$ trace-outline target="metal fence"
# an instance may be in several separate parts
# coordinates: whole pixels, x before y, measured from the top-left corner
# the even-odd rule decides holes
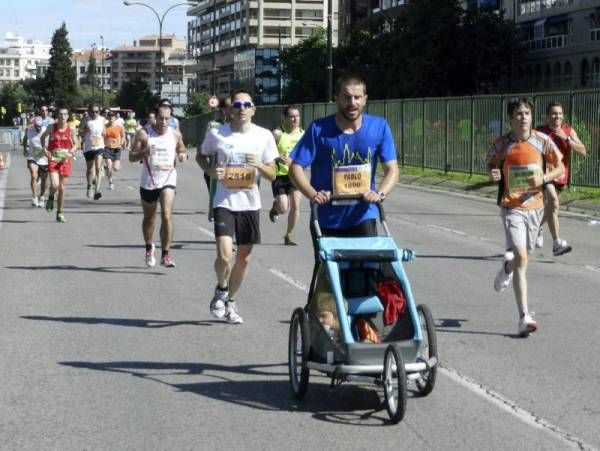
[[[367,103],[366,112],[385,117],[390,125],[396,144],[399,162],[404,165],[474,174],[486,174],[486,168],[484,163],[487,150],[495,137],[508,131],[510,127],[506,112],[507,103],[511,98],[529,96],[535,103],[534,125],[542,125],[546,119],[546,106],[554,100],[563,103],[565,122],[572,124],[588,151],[585,158],[571,151],[570,185],[600,187],[600,90],[543,93],[482,96],[371,101]],[[196,145],[203,137],[209,121],[214,117],[212,113],[180,121],[186,143]],[[302,114],[302,121],[305,129],[312,120],[336,112],[335,104],[320,103],[298,104]],[[258,106],[254,122],[270,129],[280,126],[282,106]]]

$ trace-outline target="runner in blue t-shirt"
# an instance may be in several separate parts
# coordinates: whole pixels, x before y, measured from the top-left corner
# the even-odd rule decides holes
[[[290,177],[301,192],[313,202],[319,204],[318,216],[323,236],[377,236],[376,223],[378,212],[374,203],[383,201],[398,181],[398,170],[395,146],[390,128],[385,119],[362,113],[367,100],[366,85],[361,76],[347,75],[340,78],[336,85],[335,97],[338,113],[313,121],[290,155],[293,162],[290,168]],[[352,205],[333,205],[329,203],[331,195],[362,195],[363,201]],[[378,162],[382,162],[384,177],[376,189],[375,175]],[[311,170],[310,182],[304,172],[308,166]]]

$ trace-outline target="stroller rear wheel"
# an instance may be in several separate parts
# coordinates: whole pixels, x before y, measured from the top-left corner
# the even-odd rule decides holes
[[[432,357],[438,358],[437,343],[433,317],[428,307],[421,303],[417,308],[418,315],[423,337],[423,341],[419,349],[418,358],[427,361]],[[434,388],[436,380],[437,369],[437,365],[428,368],[424,371],[420,372],[419,378],[415,380],[416,387],[419,395],[424,396],[428,395]]]
[[[396,424],[402,420],[405,414],[407,398],[407,380],[403,357],[398,347],[392,344],[390,344],[385,351],[384,357],[383,384],[386,406],[391,422]]]
[[[307,316],[302,308],[296,308],[292,315],[290,325],[288,353],[288,365],[291,389],[294,397],[299,400],[303,399],[307,391],[309,379],[309,369],[306,365],[310,349],[309,329]]]

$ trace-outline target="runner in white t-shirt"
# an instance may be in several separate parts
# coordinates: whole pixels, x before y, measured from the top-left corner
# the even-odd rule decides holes
[[[30,183],[32,195],[32,206],[36,206],[42,208],[44,207],[44,197],[48,175],[48,159],[44,152],[41,142],[41,137],[46,129],[43,125],[43,119],[38,116],[33,119],[31,127],[27,128],[23,141],[23,147],[24,155],[27,160],[27,165],[31,175]],[[40,185],[38,193],[38,177],[40,180]]]
[[[129,162],[142,161],[142,171],[140,183],[140,195],[144,216],[142,225],[144,238],[146,246],[146,265],[151,268],[155,265],[153,237],[155,225],[155,218],[159,200],[161,207],[161,221],[160,234],[162,255],[161,265],[167,267],[176,267],[169,253],[170,247],[173,237],[172,211],[174,205],[177,174],[175,167],[176,158],[182,163],[186,155],[184,142],[180,133],[168,127],[168,123],[171,116],[171,108],[167,106],[159,106],[156,112],[156,125],[140,130],[136,136],[129,155]]]
[[[218,318],[225,317],[230,324],[239,324],[244,321],[239,314],[234,300],[248,269],[253,245],[260,243],[260,214],[261,204],[258,182],[262,175],[270,181],[275,180],[275,160],[279,155],[271,131],[251,123],[256,110],[251,97],[247,92],[238,91],[232,98],[231,121],[217,129],[211,129],[207,134],[196,159],[204,171],[218,181],[213,203],[214,211],[214,225],[217,255],[215,263],[217,285],[210,307],[211,314]],[[235,236],[238,248],[233,266],[233,240]],[[209,157],[216,158],[216,165],[210,165]]]
[[[83,153],[86,163],[87,193],[87,197],[91,199],[93,191],[95,200],[99,199],[101,195],[99,188],[101,176],[102,156],[104,149],[104,140],[105,118],[100,115],[100,107],[96,104],[89,105],[89,116],[88,120],[83,120],[80,125],[81,133],[84,138],[83,149]],[[97,156],[100,156],[100,162],[96,163]],[[92,188],[92,184],[96,185],[95,189]]]

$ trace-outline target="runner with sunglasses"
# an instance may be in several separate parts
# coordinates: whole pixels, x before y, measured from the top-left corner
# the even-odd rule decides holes
[[[238,311],[235,299],[248,270],[253,246],[261,242],[260,227],[260,216],[261,202],[258,183],[261,176],[272,182],[275,178],[275,159],[279,156],[273,136],[270,131],[251,123],[256,110],[250,94],[244,91],[238,91],[232,97],[232,105],[229,123],[208,131],[197,155],[197,160],[201,167],[212,178],[218,180],[213,204],[214,228],[217,254],[214,266],[217,278],[217,286],[210,304],[210,313],[217,318],[225,318],[229,324],[242,324],[243,320]],[[233,254],[233,241],[235,237],[238,247],[234,262]],[[210,165],[210,157],[216,160],[216,166]]]

